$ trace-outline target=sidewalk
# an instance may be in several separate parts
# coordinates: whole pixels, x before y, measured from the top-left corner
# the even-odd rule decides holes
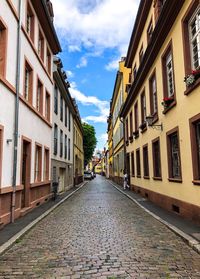
[[[53,210],[85,185],[88,182],[84,182],[79,185],[72,188],[66,192],[62,194],[57,196],[56,200],[54,202],[52,199],[36,208],[24,216],[20,218],[16,219],[16,221],[7,225],[2,229],[0,231],[0,253],[1,253],[6,249],[27,231],[38,222],[43,218],[46,216]]]
[[[181,217],[172,212],[170,212],[166,210],[161,208],[147,199],[144,198],[140,195],[132,191],[127,190],[123,190],[123,187],[117,184],[110,180],[108,180],[110,184],[129,198],[139,206],[144,209],[144,210],[166,226],[173,231],[187,242],[189,246],[199,253],[200,253],[200,225],[197,225],[192,222]]]

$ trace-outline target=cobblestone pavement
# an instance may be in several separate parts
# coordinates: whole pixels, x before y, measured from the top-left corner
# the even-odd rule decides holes
[[[12,247],[0,257],[0,279],[17,278],[40,278],[51,279],[56,278],[60,279],[91,278],[111,279],[118,278],[149,278],[153,279],[160,278],[200,278],[200,256],[185,244],[181,239],[168,229],[146,213],[114,188],[103,178],[98,176],[95,180],[91,181],[76,194],[39,223]]]

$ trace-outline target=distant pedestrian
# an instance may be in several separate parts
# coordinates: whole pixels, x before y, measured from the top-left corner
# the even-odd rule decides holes
[[[127,175],[126,171],[124,171],[124,185],[123,183],[124,190],[129,189],[130,189],[130,187],[128,181],[128,173]]]

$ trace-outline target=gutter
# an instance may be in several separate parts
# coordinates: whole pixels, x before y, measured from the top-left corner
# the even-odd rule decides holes
[[[14,223],[15,217],[16,195],[16,189],[17,171],[17,167],[18,147],[19,125],[19,94],[20,80],[21,52],[21,30],[22,10],[22,0],[19,0],[18,12],[19,16],[18,24],[17,43],[17,52],[16,73],[16,91],[15,106],[14,127],[14,140],[13,161],[13,173],[12,184],[13,190],[12,194],[11,215],[11,222]]]

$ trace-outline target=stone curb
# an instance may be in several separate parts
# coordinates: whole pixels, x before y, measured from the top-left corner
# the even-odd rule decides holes
[[[167,227],[177,235],[183,239],[190,247],[198,253],[200,254],[200,242],[191,236],[185,233],[179,229],[161,218],[147,209],[143,206],[135,199],[117,187],[115,184],[108,180],[109,183],[120,192],[126,196],[130,199],[141,208],[146,212],[152,216],[154,218]]]
[[[81,186],[65,197],[59,202],[46,211],[41,215],[38,217],[24,228],[19,232],[12,237],[6,242],[2,245],[0,247],[0,255],[11,246],[16,242],[16,240],[23,236],[26,233],[34,226],[38,223],[48,215],[54,210],[58,207],[68,199],[74,194],[85,186],[88,182],[83,182]]]

